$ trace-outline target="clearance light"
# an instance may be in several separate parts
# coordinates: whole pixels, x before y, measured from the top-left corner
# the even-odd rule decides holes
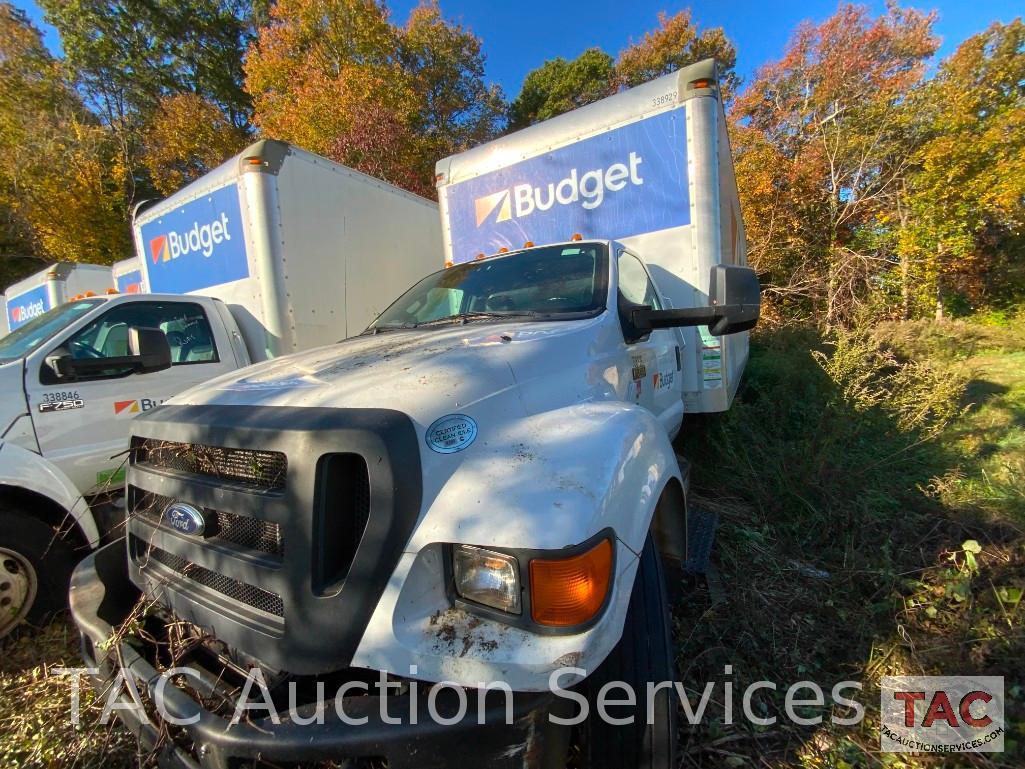
[[[689,83],[690,89],[700,89],[712,87],[712,81],[708,79],[698,79]]]
[[[574,233],[571,238],[571,241],[581,241],[583,236],[579,233]]]
[[[255,166],[259,165],[263,165],[263,160],[259,157],[250,157],[245,160],[249,164]]]
[[[529,240],[525,242],[523,247],[526,248],[531,248],[535,246],[535,242]]]
[[[484,253],[480,253],[476,255],[474,259],[475,261],[479,261],[485,259],[485,255]]]
[[[498,249],[498,253],[508,253],[509,249],[508,248],[503,246]]]
[[[90,290],[86,290],[88,291],[84,292],[83,297],[92,297],[96,295],[95,292],[94,292]]]
[[[521,611],[520,590],[517,565],[514,557],[481,548],[464,545],[456,545],[453,551],[453,574],[456,592],[465,599],[510,613],[517,614]]]
[[[451,260],[446,260],[444,266],[446,269],[452,267],[455,263]]]
[[[119,293],[117,289],[115,288],[107,288],[105,292],[108,295],[114,295]]]
[[[579,625],[593,618],[604,604],[611,582],[612,558],[612,543],[607,539],[603,539],[591,549],[579,555],[560,560],[534,559],[530,562],[531,613],[534,621],[541,625],[564,627]]]

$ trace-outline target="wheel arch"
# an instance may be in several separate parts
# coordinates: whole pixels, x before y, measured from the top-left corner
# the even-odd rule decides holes
[[[88,503],[66,475],[58,468],[39,455],[8,442],[0,445],[0,500],[5,502],[51,525],[73,544],[91,547],[99,543],[100,533]]]

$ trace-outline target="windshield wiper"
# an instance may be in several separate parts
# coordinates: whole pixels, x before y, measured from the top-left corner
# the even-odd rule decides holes
[[[487,319],[499,319],[523,317],[537,317],[539,313],[532,311],[482,312],[469,312],[461,313],[418,323],[411,326],[416,328],[447,323],[467,323],[474,320]]]

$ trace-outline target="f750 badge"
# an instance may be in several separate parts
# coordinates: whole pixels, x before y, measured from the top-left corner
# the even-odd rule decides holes
[[[41,413],[65,411],[82,408],[84,407],[84,400],[80,399],[71,399],[69,400],[54,401],[44,402],[39,404],[39,410]]]

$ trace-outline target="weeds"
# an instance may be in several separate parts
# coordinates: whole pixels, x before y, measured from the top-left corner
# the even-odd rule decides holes
[[[695,421],[684,435],[682,451],[694,460],[695,505],[716,508],[721,518],[716,557],[727,600],[715,604],[701,586],[676,614],[680,666],[692,687],[723,678],[724,665],[731,665],[735,692],[762,678],[779,683],[779,692],[757,698],[764,713],[780,717],[771,729],[711,720],[689,730],[684,766],[918,767],[931,761],[878,752],[879,677],[892,674],[985,674],[1005,676],[1009,729],[1006,754],[965,756],[943,765],[1018,766],[1022,727],[1025,645],[1025,541],[1013,506],[1014,476],[997,470],[1020,459],[1011,449],[1025,435],[1022,424],[990,414],[999,401],[978,399],[980,356],[1015,357],[1021,342],[1006,330],[955,324],[937,330],[921,323],[822,337],[808,329],[776,329],[755,337],[744,390],[729,413]],[[824,726],[798,727],[785,720],[782,699],[786,686],[808,678],[828,688],[842,680],[859,680],[868,715],[860,727],[832,727],[823,709]],[[1005,399],[1025,396],[1025,383],[1003,375],[989,387]],[[969,448],[980,431],[996,447],[984,458]]]

